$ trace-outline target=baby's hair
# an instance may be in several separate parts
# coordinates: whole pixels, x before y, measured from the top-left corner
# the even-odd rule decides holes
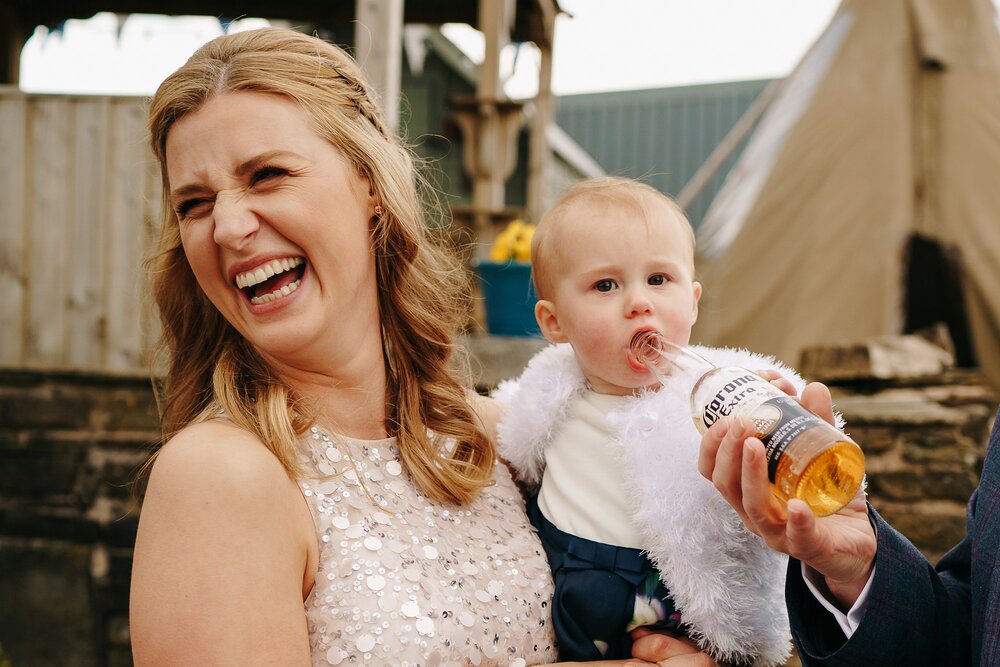
[[[532,278],[538,297],[544,300],[551,292],[550,277],[545,269],[551,258],[552,251],[550,247],[552,239],[557,237],[567,213],[573,206],[589,201],[599,201],[617,205],[634,210],[637,216],[648,223],[649,203],[665,206],[685,229],[690,239],[693,259],[695,240],[693,228],[684,212],[671,197],[642,182],[622,177],[609,176],[580,181],[566,188],[539,221],[531,242]]]

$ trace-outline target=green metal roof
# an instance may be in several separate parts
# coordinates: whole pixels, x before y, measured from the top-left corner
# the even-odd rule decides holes
[[[675,198],[694,173],[768,84],[769,79],[665,88],[560,96],[556,122],[604,167],[609,174],[639,179]],[[708,206],[743,147],[742,143],[687,211],[693,225],[697,228]]]

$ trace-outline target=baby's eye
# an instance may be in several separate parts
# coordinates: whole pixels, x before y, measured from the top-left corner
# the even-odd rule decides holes
[[[655,286],[663,285],[668,282],[668,278],[662,274],[655,274],[650,276],[648,280],[648,284]]]
[[[615,281],[610,279],[603,279],[595,283],[594,287],[597,291],[604,292],[608,292],[614,289],[617,285]]]

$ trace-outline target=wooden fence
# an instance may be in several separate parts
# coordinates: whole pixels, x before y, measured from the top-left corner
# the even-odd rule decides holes
[[[14,87],[0,86],[0,369],[71,370],[148,375],[151,344],[160,335],[142,262],[152,251],[161,210],[159,173],[146,139],[146,97],[27,94]],[[585,175],[599,175],[602,171],[557,129],[549,130],[556,159],[549,161],[547,180],[550,200],[565,185]],[[495,377],[499,367],[484,369],[484,377]],[[461,207],[455,207],[454,216],[461,221]]]
[[[160,210],[160,183],[155,161],[146,145],[145,98],[131,97],[35,95],[0,86],[0,365],[15,368],[65,368],[148,373],[147,348],[156,335],[156,323],[144,295],[146,285],[142,262],[152,246]]]

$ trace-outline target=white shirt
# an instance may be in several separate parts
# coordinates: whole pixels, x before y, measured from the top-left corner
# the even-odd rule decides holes
[[[859,626],[864,615],[867,604],[868,595],[875,573],[874,566],[868,580],[854,604],[846,614],[840,610],[820,592],[816,579],[821,578],[820,574],[808,567],[803,563],[801,567],[802,576],[808,588],[824,608],[831,613],[848,639],[852,636]]]
[[[597,542],[631,548],[644,548],[640,533],[633,524],[626,499],[624,470],[614,449],[616,445],[608,427],[606,414],[621,407],[628,397],[601,394],[588,390],[574,398],[569,407],[569,413],[556,436],[545,451],[546,465],[538,497],[539,508],[544,516],[562,531]]]

